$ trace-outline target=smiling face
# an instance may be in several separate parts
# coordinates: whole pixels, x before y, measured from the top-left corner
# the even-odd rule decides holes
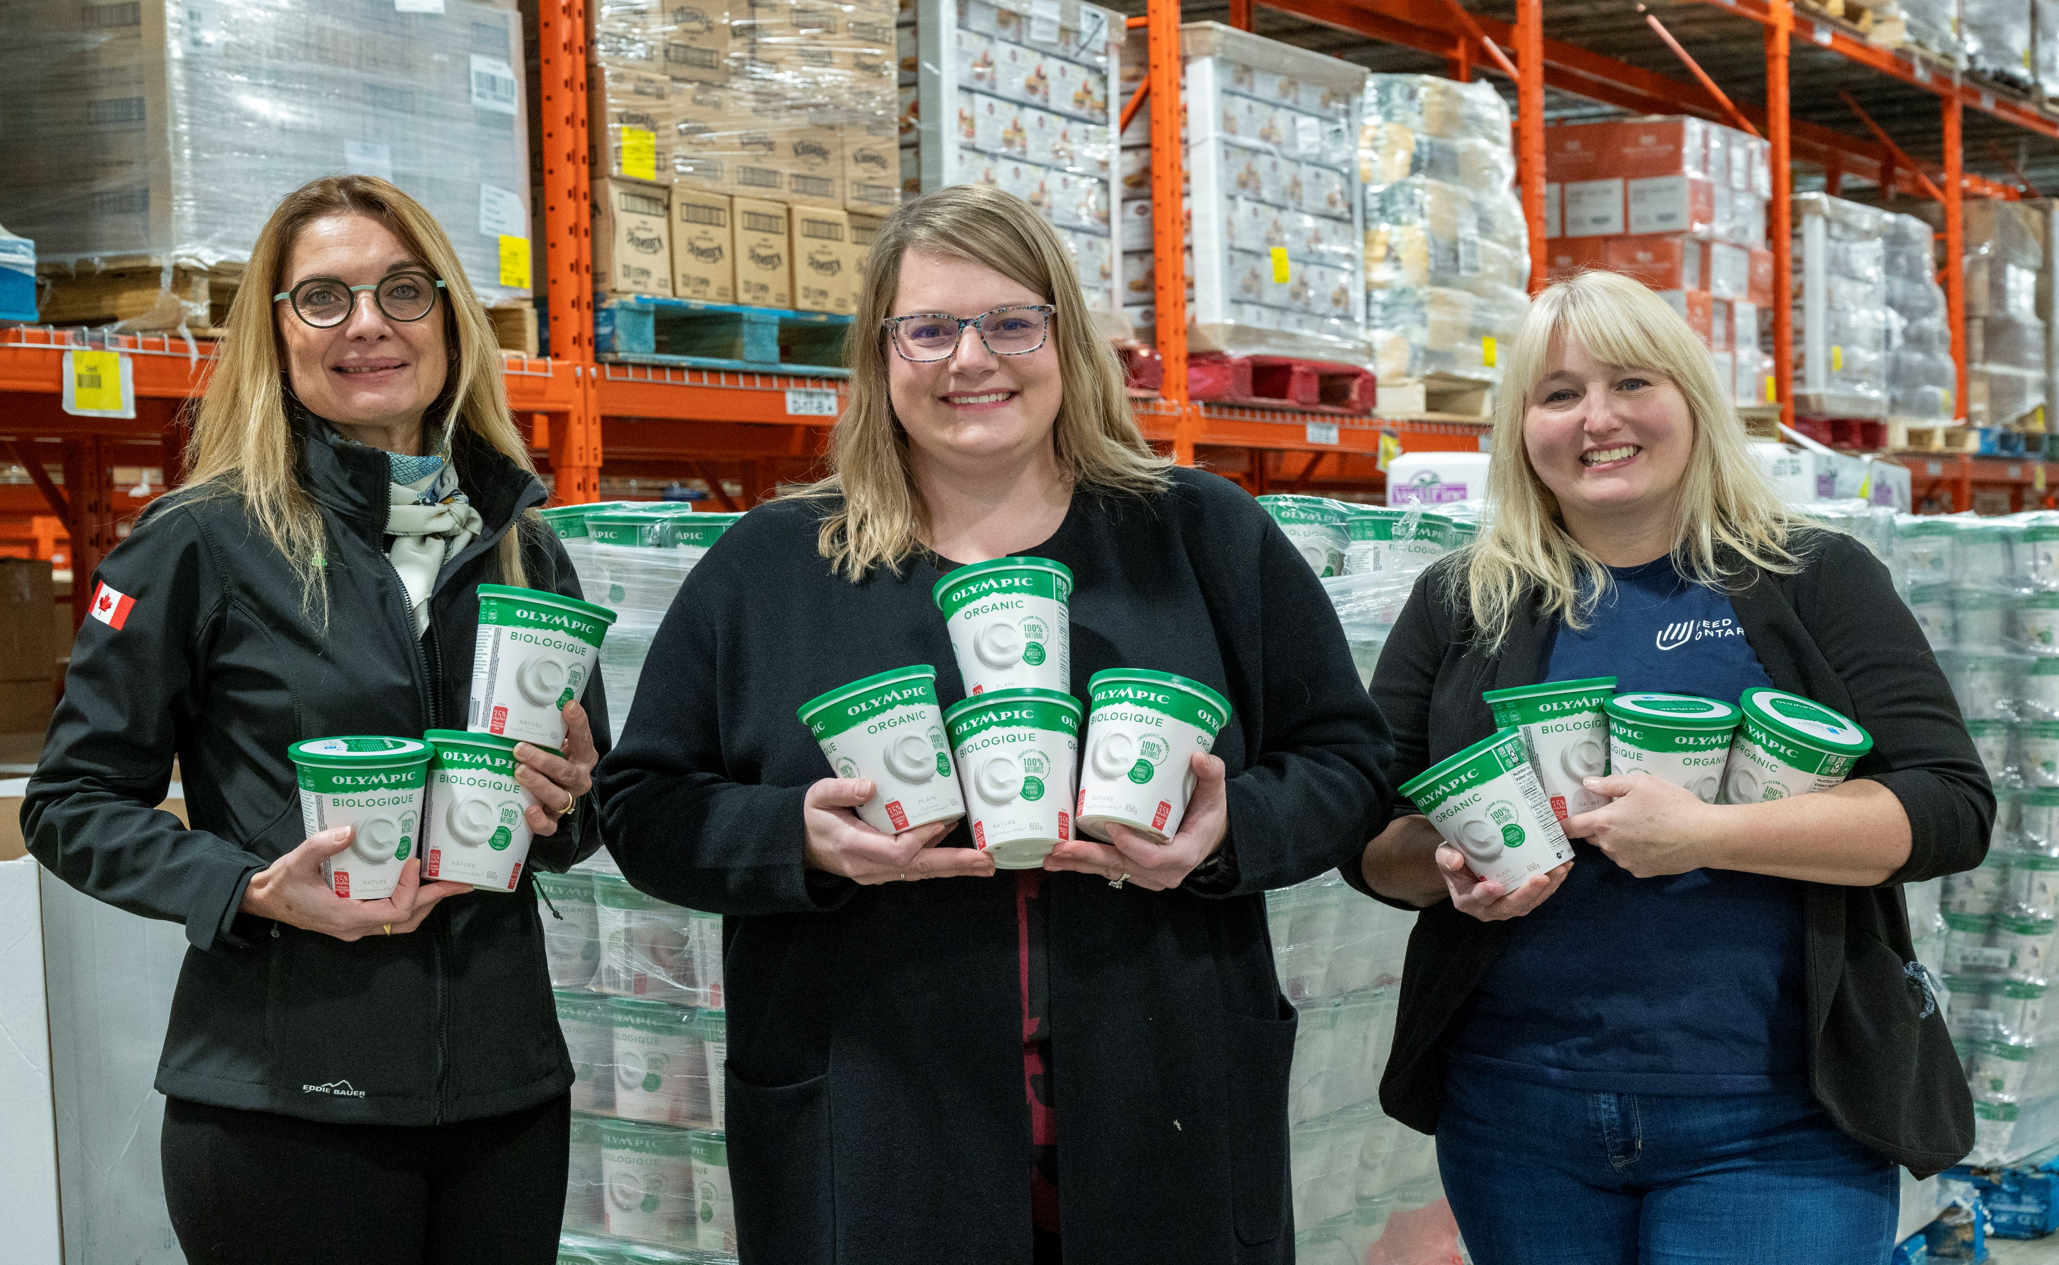
[[[1049,450],[1062,392],[1055,330],[1036,351],[1015,355],[994,355],[973,329],[967,328],[948,359],[923,363],[907,361],[890,343],[886,352],[890,401],[917,454],[943,464],[1008,465]],[[898,288],[889,315],[942,314],[968,319],[1001,307],[1049,304],[1050,299],[988,267],[959,258],[911,250],[901,260]]]
[[[398,451],[419,451],[421,417],[445,385],[449,370],[442,294],[424,318],[409,322],[392,320],[375,304],[371,290],[353,293],[351,312],[338,326],[313,328],[296,314],[289,299],[275,303],[275,317],[291,386],[303,404],[353,438]],[[345,214],[318,218],[303,226],[288,256],[279,291],[289,291],[308,278],[332,278],[350,287],[374,285],[391,272],[428,269],[385,224],[365,216]]]
[[[1569,534],[1589,548],[1594,536],[1668,535],[1693,444],[1694,426],[1685,396],[1668,376],[1657,370],[1604,364],[1591,356],[1576,338],[1562,334],[1552,338],[1541,379],[1529,395],[1524,422],[1524,441],[1533,469],[1557,499]],[[1672,548],[1668,538],[1659,552]]]

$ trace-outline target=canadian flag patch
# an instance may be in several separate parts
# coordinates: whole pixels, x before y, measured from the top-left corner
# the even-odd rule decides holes
[[[103,580],[96,588],[90,611],[92,617],[117,630],[122,629],[128,616],[135,604],[134,598],[111,588]]]

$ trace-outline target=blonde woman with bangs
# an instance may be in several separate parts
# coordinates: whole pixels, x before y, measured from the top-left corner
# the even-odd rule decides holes
[[[1394,781],[1402,782],[1495,731],[1483,691],[1608,677],[1616,688],[1734,700],[1755,685],[1801,694],[1856,720],[1875,740],[1846,783],[1828,792],[1742,805],[1706,804],[1693,792],[1644,775],[1593,776],[1563,822],[1575,859],[1512,890],[1473,878],[1461,856],[1406,802],[1344,876],[1382,902],[1418,910],[1382,1102],[1393,1117],[1436,1137],[1443,1181],[1472,1257],[1484,1265],[1529,1262],[1839,1261],[1877,1265],[1893,1248],[1900,1164],[1924,1177],[1957,1162],[1973,1143],[1970,1099],[1928,977],[1915,960],[1899,885],[1977,866],[1994,816],[1994,797],[1939,666],[1883,566],[1854,539],[1811,526],[1783,503],[1760,471],[1702,345],[1670,306],[1632,279],[1596,271],[1554,284],[1536,298],[1513,345],[1495,425],[1491,523],[1474,546],[1423,575],[1381,657],[1371,691],[1395,732]]]
[[[189,943],[155,1085],[166,1096],[160,1153],[170,1220],[192,1265],[552,1262],[567,1170],[571,1065],[556,1023],[535,900],[526,875],[512,893],[488,894],[421,875],[423,821],[400,820],[401,887],[388,899],[344,899],[322,879],[324,859],[371,846],[346,827],[305,835],[290,744],[306,739],[466,729],[481,582],[580,593],[563,549],[533,514],[546,495],[508,410],[493,331],[442,228],[416,201],[383,179],[321,178],[286,196],[256,241],[195,417],[184,484],[153,504],[95,574],[94,618],[80,628],[61,701],[21,812],[29,849],[80,891],[144,916],[183,922]],[[599,681],[565,707],[566,749],[514,748],[534,841],[526,866],[562,870],[600,845],[590,779],[608,726]],[[191,824],[160,810],[176,760]]]
[[[1320,584],[1265,513],[1238,487],[1154,455],[1129,412],[1117,359],[1094,324],[1064,242],[1024,201],[989,187],[951,187],[904,205],[884,222],[872,247],[850,347],[852,382],[825,479],[748,514],[699,562],[657,635],[622,740],[601,769],[610,847],[633,884],[666,900],[725,914],[728,1153],[743,1260],[774,1265],[1080,1261],[1287,1262],[1293,1257],[1286,1102],[1295,1021],[1274,976],[1262,893],[1351,862],[1388,811],[1387,741]],[[911,664],[932,664],[945,707],[967,694],[931,589],[953,568],[1016,554],[1054,560],[1070,570],[1070,691],[1084,703],[1092,674],[1115,666],[1172,672],[1210,685],[1233,704],[1211,754],[1191,757],[1193,796],[1177,835],[1162,843],[1113,826],[1110,841],[1063,840],[1039,868],[1000,873],[959,820],[883,835],[853,813],[875,788],[831,772],[796,707],[842,684]]]

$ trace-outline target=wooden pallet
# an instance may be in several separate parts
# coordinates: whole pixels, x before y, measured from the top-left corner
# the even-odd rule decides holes
[[[704,303],[643,296],[604,297],[596,305],[596,348],[604,360],[752,372],[772,372],[821,377],[847,377],[843,346],[852,318],[846,315]]]
[[[1233,356],[1209,355],[1189,359],[1187,379],[1190,397],[1203,402],[1267,408],[1284,408],[1345,416],[1365,416],[1372,412],[1376,399],[1374,375],[1363,367],[1346,363],[1267,355]]]
[[[1939,424],[1890,419],[1887,423],[1889,448],[1904,451],[1959,453],[1973,453],[1979,449],[1980,430],[1961,423]]]
[[[1433,374],[1418,378],[1384,378],[1379,380],[1374,415],[1381,417],[1468,422],[1488,422],[1492,420],[1493,388],[1489,383],[1450,375]]]
[[[210,334],[225,324],[227,310],[242,279],[242,264],[223,264],[211,269],[173,267],[168,282],[162,266],[141,266],[89,272],[45,269],[38,275],[42,288],[37,319],[43,323],[62,326],[118,326],[122,332],[172,331],[182,326],[195,335]]]
[[[531,357],[537,357],[540,347],[540,330],[537,310],[531,302],[524,300],[507,306],[495,306],[487,309],[487,315],[494,328],[498,345],[504,350],[517,351]]]

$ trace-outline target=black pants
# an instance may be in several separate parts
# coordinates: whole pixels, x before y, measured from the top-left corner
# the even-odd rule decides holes
[[[333,1124],[168,1099],[160,1144],[169,1216],[190,1265],[554,1265],[564,1201],[569,1153],[569,1095],[505,1116],[423,1127]]]

